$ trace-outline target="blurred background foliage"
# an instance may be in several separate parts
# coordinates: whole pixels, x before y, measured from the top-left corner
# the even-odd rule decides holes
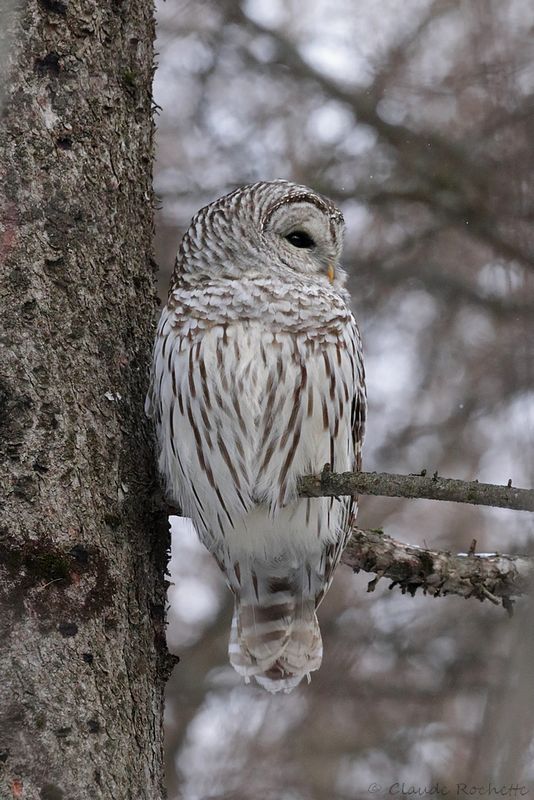
[[[528,486],[534,483],[533,323],[534,319],[534,6],[531,0],[246,0],[168,0],[159,4],[156,79],[158,150],[155,177],[158,199],[156,247],[164,299],[179,240],[195,210],[238,185],[257,180],[281,177],[307,184],[334,199],[342,207],[347,225],[344,265],[365,344],[370,410],[364,461],[367,470],[418,472],[423,468],[448,476]],[[406,597],[380,583],[373,595],[365,592],[370,577],[341,568],[319,614],[326,653],[321,671],[291,695],[271,697],[255,686],[243,686],[226,661],[231,598],[215,565],[198,544],[189,525],[174,520],[169,644],[182,657],[169,683],[167,709],[169,799],[349,800],[368,797],[370,783],[380,784],[384,796],[396,782],[422,788],[440,780],[454,796],[457,781],[473,786],[520,784],[534,791],[534,633],[532,604],[524,600],[511,622],[501,608],[453,598]],[[479,550],[533,553],[534,524],[527,514],[416,501],[362,498],[359,521],[362,527],[380,526],[402,540],[429,547],[465,552],[474,537]]]

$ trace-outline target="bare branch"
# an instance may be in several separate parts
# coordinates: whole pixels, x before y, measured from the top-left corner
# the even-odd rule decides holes
[[[302,477],[299,482],[299,495],[309,497],[329,496],[334,497],[360,494],[371,495],[439,500],[528,511],[534,511],[534,490],[514,487],[512,485],[502,486],[462,480],[442,478],[435,474],[431,477],[424,475],[401,475],[397,474],[357,472],[333,473],[326,469],[319,475]]]
[[[377,576],[368,584],[368,591],[373,591],[379,579],[385,577],[393,582],[390,588],[398,586],[413,596],[418,588],[433,596],[455,595],[489,601],[511,612],[514,598],[527,592],[534,572],[534,559],[526,556],[493,554],[475,555],[476,540],[472,541],[467,554],[455,554],[445,551],[436,551],[400,542],[380,530],[366,530],[355,527],[348,545],[342,556],[342,562],[356,571],[374,572]],[[534,510],[534,491],[510,486],[502,486],[420,475],[402,475],[383,473],[332,473],[326,467],[321,475],[303,477],[299,483],[299,494],[308,497],[335,496],[365,494],[443,500],[523,510]],[[177,508],[167,505],[167,513],[181,513]]]
[[[249,17],[240,6],[235,17],[251,30],[270,36],[280,50],[279,63],[290,68],[293,75],[300,79],[314,82],[329,97],[334,98],[351,108],[359,123],[370,126],[386,144],[397,152],[399,161],[420,182],[417,192],[420,200],[441,217],[465,232],[468,221],[469,234],[483,243],[491,246],[506,259],[516,260],[531,269],[534,265],[534,254],[529,245],[525,246],[517,239],[504,234],[499,224],[500,218],[488,205],[487,199],[492,193],[488,178],[492,165],[475,160],[468,155],[465,144],[451,142],[435,131],[419,131],[402,124],[389,122],[380,115],[378,108],[380,81],[375,89],[356,89],[341,84],[324,74],[301,56],[297,45],[277,30],[263,25]]]
[[[497,554],[475,555],[470,548],[470,553],[455,555],[445,551],[434,551],[399,542],[379,530],[364,530],[355,528],[351,539],[342,557],[342,562],[356,571],[374,572],[378,576],[369,583],[368,590],[373,592],[380,577],[392,580],[391,588],[398,585],[403,593],[408,592],[413,596],[419,587],[426,594],[441,596],[453,594],[466,598],[475,597],[481,601],[488,600],[495,604],[501,604],[510,612],[513,598],[526,593],[530,586],[534,568],[534,560],[525,556],[513,556]]]
[[[239,7],[238,17],[241,23],[249,29],[268,36],[278,45],[283,59],[282,63],[290,68],[293,74],[302,79],[314,81],[328,96],[336,99],[352,108],[360,122],[373,128],[382,139],[390,145],[402,151],[415,171],[430,177],[425,171],[430,162],[435,166],[439,163],[442,168],[455,174],[460,167],[462,180],[469,180],[476,195],[482,190],[486,190],[486,177],[483,171],[466,158],[463,148],[450,142],[435,131],[422,133],[403,125],[389,122],[381,117],[376,106],[379,98],[372,90],[351,88],[342,85],[327,76],[302,57],[296,44],[276,30],[253,20]],[[450,187],[450,177],[446,184]]]

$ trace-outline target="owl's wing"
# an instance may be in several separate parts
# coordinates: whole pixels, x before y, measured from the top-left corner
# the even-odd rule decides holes
[[[351,428],[354,447],[354,460],[353,471],[360,471],[362,464],[362,450],[365,434],[365,430],[367,411],[367,401],[365,379],[365,373],[363,361],[363,351],[359,332],[355,321],[353,319],[353,325],[355,330],[351,335],[351,346],[356,367],[355,372],[355,378],[353,386],[354,390],[351,408]]]
[[[330,384],[329,395],[333,403],[334,428],[331,437],[331,453],[330,466],[333,471],[342,471],[345,467],[337,457],[337,451],[346,452],[342,438],[334,436],[340,419],[344,413],[349,414],[349,432],[350,442],[348,446],[349,460],[347,467],[348,471],[357,471],[361,470],[367,406],[362,344],[356,321],[352,315],[338,340],[332,344],[333,355],[330,359],[332,376]],[[330,498],[330,509],[337,505],[338,535],[335,540],[326,545],[323,553],[325,584],[316,596],[316,607],[320,604],[332,580],[335,569],[350,538],[357,513],[357,497]],[[336,391],[332,391],[332,386],[342,387]],[[349,408],[344,409],[343,400],[347,402]]]
[[[191,326],[177,326],[173,309],[168,306],[162,312],[155,339],[149,388],[145,403],[145,413],[154,420],[158,442],[159,470],[164,479],[167,499],[181,509],[183,514],[193,518],[202,539],[208,534],[208,524],[203,527],[197,523],[203,519],[204,504],[198,495],[194,479],[195,475],[193,449],[197,440],[198,454],[197,458],[204,459],[205,445],[202,441],[199,426],[203,415],[206,420],[205,428],[210,426],[206,414],[205,402],[199,404],[194,377],[191,373],[191,362],[194,350]]]
[[[244,365],[243,333],[229,326],[217,325],[191,317],[185,322],[178,320],[173,308],[168,306],[163,312],[156,337],[150,386],[145,406],[147,415],[154,416],[159,444],[159,469],[165,479],[168,497],[181,508],[184,514],[192,518],[200,538],[215,555],[239,526],[239,521],[254,505],[253,493],[254,433],[259,399],[251,395],[251,372],[254,366],[252,359],[248,358],[249,370]]]

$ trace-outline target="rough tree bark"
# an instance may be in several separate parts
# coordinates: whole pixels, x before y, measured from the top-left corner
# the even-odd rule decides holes
[[[148,799],[162,798],[162,705],[164,680],[170,662],[164,644],[164,572],[168,539],[166,518],[150,504],[154,481],[149,434],[142,410],[154,303],[154,265],[151,259],[152,217],[151,163],[152,159],[151,83],[153,67],[153,10],[151,1],[28,0],[17,14],[2,10],[2,33],[9,29],[11,46],[0,127],[0,349],[0,797],[29,800]]]

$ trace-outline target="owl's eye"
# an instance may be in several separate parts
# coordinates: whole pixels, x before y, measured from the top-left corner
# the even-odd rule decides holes
[[[309,249],[315,246],[315,242],[306,232],[297,230],[289,234],[285,238],[294,246],[300,248],[305,248]]]

